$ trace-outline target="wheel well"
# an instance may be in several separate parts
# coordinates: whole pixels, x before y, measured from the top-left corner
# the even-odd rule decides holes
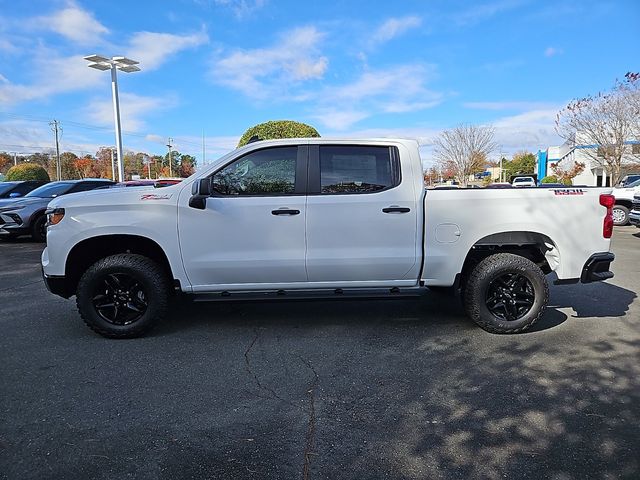
[[[154,241],[145,237],[134,235],[106,235],[86,239],[74,246],[67,257],[65,268],[66,289],[70,294],[74,293],[81,276],[89,267],[99,260],[108,256],[120,253],[132,253],[142,255],[149,258],[159,264],[169,277],[173,280],[170,264],[164,250]]]
[[[616,200],[615,203],[615,205],[619,205],[629,208],[633,207],[632,206],[632,202],[629,200]]]
[[[554,242],[547,236],[536,232],[502,232],[504,233],[493,234],[481,239],[472,246],[465,259],[462,270],[456,283],[463,288],[465,280],[476,265],[485,258],[491,255],[499,253],[510,253],[521,256],[530,260],[535,263],[540,267],[544,274],[548,274],[553,270],[548,262],[546,254],[548,251],[556,249]]]

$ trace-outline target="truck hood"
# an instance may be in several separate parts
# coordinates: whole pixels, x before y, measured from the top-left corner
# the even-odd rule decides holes
[[[155,203],[176,203],[179,191],[185,185],[177,184],[179,185],[161,188],[154,188],[153,186],[127,187],[95,190],[65,195],[52,200],[49,205],[52,208],[66,208],[92,206],[90,207],[136,204],[144,202]]]

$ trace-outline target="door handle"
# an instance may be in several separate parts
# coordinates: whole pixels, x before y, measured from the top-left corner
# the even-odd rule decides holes
[[[273,210],[270,212],[274,215],[287,215],[291,216],[292,215],[296,215],[300,214],[300,210],[294,209],[280,208],[282,209]]]
[[[391,206],[382,209],[383,213],[406,213],[410,212],[410,208],[407,207]]]

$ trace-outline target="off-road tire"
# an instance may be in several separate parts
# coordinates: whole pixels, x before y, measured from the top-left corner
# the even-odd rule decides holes
[[[501,334],[522,332],[535,324],[543,314],[547,304],[549,295],[548,284],[544,274],[538,266],[527,258],[518,255],[507,253],[498,253],[485,258],[474,267],[465,283],[465,288],[463,294],[463,302],[466,313],[475,323],[488,332]],[[516,320],[508,321],[500,318],[492,313],[487,306],[487,293],[490,286],[496,279],[508,274],[516,274],[526,277],[533,289],[534,295],[533,305],[525,315]]]
[[[105,337],[118,339],[139,337],[147,333],[163,319],[167,312],[171,291],[169,279],[166,272],[156,263],[145,256],[134,254],[117,254],[102,259],[93,264],[81,277],[76,290],[76,304],[84,323],[95,332]],[[140,284],[146,295],[147,308],[139,319],[128,325],[115,325],[102,318],[95,307],[93,301],[94,293],[100,282],[108,275],[113,273],[128,275],[132,277]]]

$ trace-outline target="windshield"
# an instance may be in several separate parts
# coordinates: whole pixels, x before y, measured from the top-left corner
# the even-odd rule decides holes
[[[47,184],[35,189],[26,195],[27,197],[53,198],[62,194],[66,193],[74,184],[70,182],[56,182]]]
[[[4,183],[0,183],[0,196],[6,193],[16,186],[15,185],[14,183],[6,183],[2,182]]]
[[[640,186],[640,179],[638,179],[630,183],[626,184],[625,188],[631,188]]]

